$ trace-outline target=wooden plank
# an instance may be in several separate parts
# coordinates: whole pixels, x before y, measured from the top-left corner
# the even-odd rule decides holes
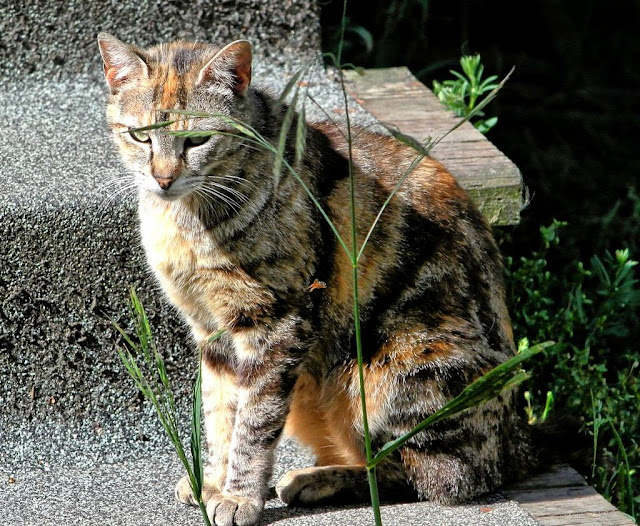
[[[441,161],[470,193],[472,197],[492,224],[499,225],[513,224],[519,222],[519,213],[523,206],[523,186],[521,174],[515,164],[511,161],[469,123],[465,123],[446,137],[432,149],[432,156]],[[444,136],[460,119],[445,108],[434,94],[413,76],[406,67],[367,70],[361,75],[353,71],[345,71],[347,90],[363,108],[380,121],[422,141],[429,137],[436,138]]]
[[[586,486],[587,484],[583,476],[569,466],[564,464],[550,467],[548,471],[534,475],[524,480],[511,485],[506,489],[510,491],[520,491],[541,488],[566,487],[569,486]]]
[[[503,492],[507,497],[518,502],[521,506],[532,514],[534,518],[585,513],[589,512],[594,513],[611,512],[616,511],[615,507],[601,496],[594,488],[587,486],[572,486],[570,487],[548,488],[539,488],[530,490],[514,491],[507,490]]]
[[[550,516],[538,519],[539,524],[543,526],[578,526],[582,525],[597,526],[632,526],[636,524],[628,515],[618,511],[613,512],[595,513],[583,513],[575,515],[570,515]]]
[[[511,485],[502,491],[507,498],[517,501],[539,524],[545,526],[591,525],[596,526],[629,526],[635,524],[631,518],[618,510],[592,488],[587,485],[583,477],[568,465],[557,465],[552,467],[546,472],[535,475],[525,480]]]

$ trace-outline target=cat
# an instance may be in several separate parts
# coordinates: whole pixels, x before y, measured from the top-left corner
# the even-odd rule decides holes
[[[208,455],[204,495],[210,520],[217,525],[255,525],[269,492],[276,443],[284,432],[314,449],[316,466],[287,473],[275,488],[286,504],[364,501],[369,497],[354,339],[351,261],[300,183],[287,170],[273,178],[274,155],[234,135],[225,120],[211,115],[223,114],[247,123],[276,145],[286,108],[268,94],[251,86],[252,46],[242,39],[220,48],[202,43],[174,42],[142,50],[103,33],[98,38],[109,93],[107,120],[125,163],[138,182],[141,238],[148,262],[168,299],[185,319],[203,353],[202,393]],[[461,392],[469,383],[516,353],[505,298],[501,259],[488,224],[462,188],[439,162],[426,156],[417,166],[388,205],[360,260],[359,285],[367,411],[374,450],[406,432]],[[463,502],[493,490],[524,471],[534,456],[525,424],[516,413],[514,390],[423,430],[376,468],[382,498],[425,499],[444,504]],[[351,246],[348,147],[343,131],[328,122],[308,125],[305,154],[296,169],[344,239]],[[415,156],[415,152],[391,137],[354,127],[353,159],[358,243],[362,242],[377,212]],[[220,130],[230,134],[187,138],[170,135],[160,130],[134,131],[170,117],[179,119],[169,130]],[[195,503],[186,477],[175,487],[178,500]],[[293,125],[284,157],[294,164],[296,130]],[[187,119],[171,113],[170,109],[186,109],[210,116]],[[221,328],[227,331],[214,343],[208,337]]]

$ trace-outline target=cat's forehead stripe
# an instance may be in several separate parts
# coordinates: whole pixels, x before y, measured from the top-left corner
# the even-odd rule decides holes
[[[209,59],[213,51],[204,45],[187,45],[178,41],[168,46],[162,46],[156,48],[158,65],[155,74],[154,82],[157,87],[154,99],[159,109],[178,108],[186,109],[187,99],[187,93],[192,89],[200,70]]]
[[[171,67],[167,72],[163,82],[162,93],[160,104],[161,108],[165,109],[173,108],[177,105],[182,106],[184,101],[178,101],[178,93],[185,90],[180,90],[179,87],[181,83],[181,80],[177,72]]]

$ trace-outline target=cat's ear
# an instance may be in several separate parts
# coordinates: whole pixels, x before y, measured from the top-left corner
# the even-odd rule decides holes
[[[237,95],[244,96],[248,90],[251,80],[252,54],[252,46],[250,42],[246,40],[237,40],[227,45],[223,48],[203,67],[198,76],[197,85],[218,84],[222,84],[228,86]]]
[[[98,43],[104,66],[105,79],[112,93],[116,93],[122,85],[136,78],[148,75],[148,69],[147,65],[139,53],[140,51],[122,42],[116,38],[106,33],[98,33]]]

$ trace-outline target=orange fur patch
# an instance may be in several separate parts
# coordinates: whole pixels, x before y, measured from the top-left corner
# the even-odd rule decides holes
[[[333,392],[324,392],[313,378],[307,374],[302,374],[297,380],[285,429],[286,433],[297,438],[303,443],[311,447],[316,455],[318,465],[345,465],[364,464],[365,460],[363,455],[361,443],[356,433],[354,425],[354,414],[352,405],[344,390],[338,388]]]

